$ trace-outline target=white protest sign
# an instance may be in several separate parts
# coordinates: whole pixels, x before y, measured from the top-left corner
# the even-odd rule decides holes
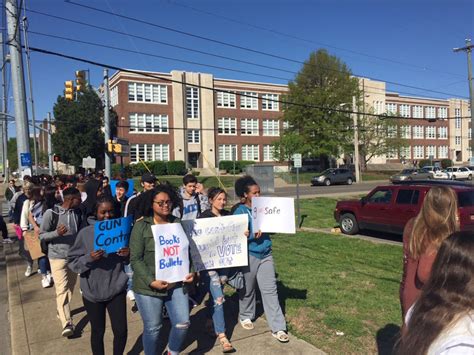
[[[238,215],[182,221],[183,227],[189,239],[191,258],[196,271],[242,266],[248,265],[247,246],[247,238],[244,233],[248,230],[248,215]]]
[[[189,246],[188,240],[180,223],[171,223],[169,224],[165,224],[153,225],[152,228],[155,244],[155,278],[162,281],[173,282],[183,281],[189,273],[189,256],[188,252]]]
[[[293,234],[296,232],[295,223],[294,198],[278,197],[252,197],[252,220],[254,233],[260,230],[266,233],[280,233]]]

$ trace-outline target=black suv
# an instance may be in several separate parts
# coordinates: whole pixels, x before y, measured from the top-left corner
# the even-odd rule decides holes
[[[338,169],[330,168],[332,169],[327,169],[315,176],[311,180],[311,186],[319,185],[323,185],[328,186],[332,184],[346,184],[351,185],[355,181],[355,177],[353,173],[348,169],[336,168]]]

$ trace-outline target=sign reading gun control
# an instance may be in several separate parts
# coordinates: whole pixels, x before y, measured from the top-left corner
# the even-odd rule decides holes
[[[156,225],[151,226],[155,243],[155,278],[162,281],[173,282],[183,281],[189,272],[189,256],[188,252],[189,246],[188,240],[181,224],[175,223],[168,224]]]
[[[107,220],[97,221],[94,226],[94,250],[103,250],[107,253],[113,253],[124,247],[128,247],[131,231],[132,215],[125,218],[111,219]]]
[[[294,198],[276,197],[252,197],[252,220],[254,233],[260,230],[266,233],[281,233],[292,234],[296,233],[295,224]]]

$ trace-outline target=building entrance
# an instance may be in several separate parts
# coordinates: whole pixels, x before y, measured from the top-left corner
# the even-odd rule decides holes
[[[198,152],[189,152],[188,155],[188,161],[189,165],[193,168],[198,168],[199,162],[200,153]]]

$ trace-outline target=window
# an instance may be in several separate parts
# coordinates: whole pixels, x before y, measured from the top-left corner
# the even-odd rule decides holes
[[[419,190],[410,190],[400,189],[397,195],[396,204],[411,204],[416,205],[418,204],[419,194]]]
[[[262,109],[265,110],[278,111],[279,107],[279,101],[278,103],[279,95],[275,94],[262,94]],[[273,101],[268,101],[271,100]]]
[[[259,146],[257,145],[243,145],[242,148],[242,160],[249,160],[258,161],[260,160],[259,155]]]
[[[423,118],[423,106],[417,105],[415,106],[413,106],[413,117],[416,118]]]
[[[169,161],[169,145],[165,144],[130,144],[130,158],[132,163],[137,163],[141,160],[146,161],[154,161],[158,160],[163,161]]]
[[[111,106],[113,107],[117,105],[118,105],[118,86],[114,86],[110,91],[111,96],[110,99]]]
[[[226,160],[238,160],[237,153],[237,145],[233,144],[226,144],[222,145],[218,145],[218,151],[219,161]]]
[[[370,203],[380,203],[389,204],[391,200],[392,196],[392,190],[386,189],[388,190],[378,190],[373,193],[368,199],[367,201]]]
[[[159,104],[167,104],[167,85],[160,85],[140,83],[128,83],[128,98],[129,102],[143,102]]]
[[[398,153],[396,149],[395,148],[391,148],[386,155],[386,158],[389,159],[396,159],[398,157]]]
[[[456,108],[455,111],[455,117],[461,117],[461,112],[460,108]]]
[[[409,146],[407,147],[401,147],[400,150],[400,159],[411,159],[411,147]]]
[[[390,138],[396,138],[397,136],[397,127],[395,126],[388,126],[387,129],[387,137]]]
[[[389,114],[396,114],[397,112],[397,104],[393,103],[387,103],[386,106],[386,113]]]
[[[244,109],[247,109],[258,110],[258,94],[255,92],[241,92],[240,101],[240,107]],[[246,96],[241,96],[244,95]]]
[[[277,120],[263,120],[263,135],[266,136],[279,136],[279,121]]]
[[[434,126],[427,126],[426,129],[426,139],[435,139],[436,137],[436,127]]]
[[[382,101],[375,101],[373,102],[374,112],[376,114],[382,114],[384,113],[383,109],[384,105],[384,102]]]
[[[419,138],[417,139],[424,138],[423,131],[423,126],[418,126],[418,125],[413,127],[413,138]]]
[[[468,130],[468,139],[471,139],[472,135],[472,132],[470,127]]]
[[[448,146],[439,146],[438,149],[438,158],[448,158]]]
[[[235,108],[236,106],[236,95],[235,93],[221,92],[217,92],[217,107],[230,108]]]
[[[429,158],[431,156],[434,158],[436,158],[436,146],[432,145],[430,145],[425,148],[427,148],[426,151],[426,158]]]
[[[408,139],[412,138],[411,137],[411,126],[402,126],[401,129],[401,138]]]
[[[199,117],[199,93],[198,88],[194,87],[188,87],[190,86],[186,87],[186,106],[187,118],[190,119],[198,119]]]
[[[255,136],[259,134],[258,127],[258,119],[242,119],[241,122],[241,135],[251,135]]]
[[[274,156],[274,147],[271,145],[264,145],[263,148],[263,161],[274,161],[276,160]]]
[[[455,144],[457,145],[461,145],[461,136],[455,136]]]
[[[187,142],[190,143],[200,143],[200,131],[198,130],[188,130],[187,133]]]
[[[455,120],[455,127],[456,129],[460,129],[461,127],[461,119],[460,117],[456,117]]]
[[[448,116],[448,109],[445,107],[439,107],[438,110],[438,117],[441,119],[446,119]]]
[[[223,135],[236,135],[237,129],[236,130],[237,125],[236,124],[236,118],[219,118],[218,121],[218,134]]]
[[[289,122],[285,120],[284,122],[283,120],[283,130],[287,130],[291,127],[290,126]]]
[[[436,111],[435,107],[429,106],[425,108],[425,118],[428,119],[435,119],[436,117]]]
[[[416,159],[420,159],[424,158],[424,147],[422,146],[416,145],[418,146],[414,146],[413,152],[415,160]]]
[[[410,105],[405,104],[401,104],[403,105],[400,105],[400,115],[403,117],[410,117],[411,115],[410,109]]]
[[[439,127],[438,130],[438,138],[441,139],[447,139],[448,137],[448,131],[447,127]]]
[[[136,113],[129,116],[130,124],[130,133],[168,133],[168,116],[166,115],[142,114]]]

